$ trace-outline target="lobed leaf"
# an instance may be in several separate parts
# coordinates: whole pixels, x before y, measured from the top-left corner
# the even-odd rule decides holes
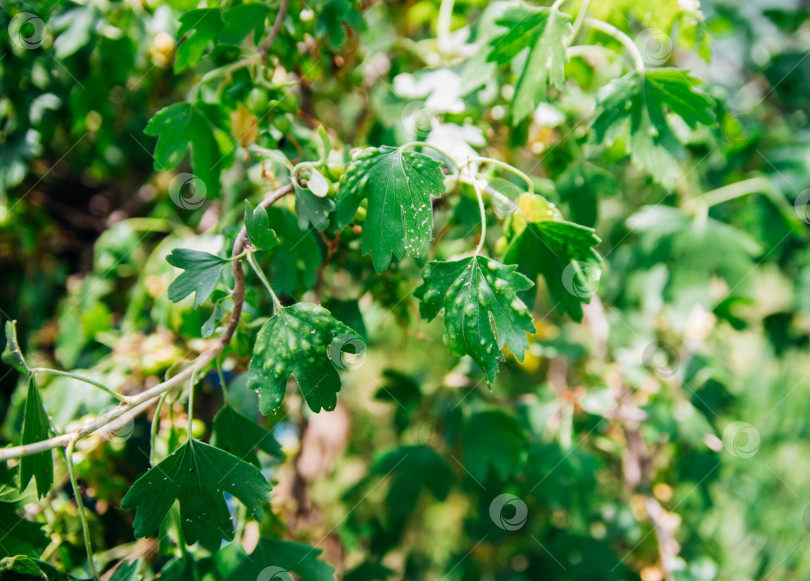
[[[501,410],[489,410],[473,414],[465,423],[463,435],[463,447],[465,467],[478,481],[485,481],[491,473],[501,480],[506,480],[512,476],[519,473],[527,439],[516,418]]]
[[[154,153],[154,168],[162,170],[169,169],[175,166],[183,159],[190,145],[193,156],[193,173],[205,183],[206,192],[215,195],[219,193],[222,154],[214,134],[214,128],[206,115],[196,106],[190,103],[176,103],[160,110],[151,119],[144,130],[145,134],[158,137]]]
[[[178,48],[175,55],[174,69],[175,75],[189,68],[193,67],[198,63],[209,44],[214,43],[223,25],[220,10],[216,8],[205,8],[188,11],[179,18],[180,26],[178,30],[180,36],[187,35]]]
[[[340,389],[340,378],[331,358],[339,357],[342,345],[339,335],[357,336],[350,328],[338,321],[323,307],[309,303],[298,303],[289,307],[279,308],[272,318],[265,323],[258,333],[248,374],[248,389],[259,391],[260,395],[259,407],[262,414],[274,413],[279,409],[285,395],[288,378],[292,375],[297,381],[307,404],[313,412],[334,410],[337,400],[336,394]]]
[[[27,520],[18,515],[14,503],[0,502],[0,531],[7,531],[14,534],[0,534],[0,557],[6,557],[25,554],[31,556],[39,554],[50,541],[42,530],[41,524]]]
[[[548,86],[562,88],[564,80],[564,67],[568,60],[565,39],[572,31],[571,16],[561,12],[555,6],[537,8],[532,6],[517,5],[509,8],[495,23],[508,29],[505,33],[492,39],[490,43],[492,48],[486,60],[503,64],[511,60],[529,45],[530,47],[523,69],[516,85],[513,106],[513,123],[517,124],[529,115],[546,98]]]
[[[268,501],[271,488],[258,468],[224,451],[192,439],[136,481],[121,501],[121,507],[125,509],[137,508],[134,524],[134,533],[137,538],[152,535],[158,528],[175,501],[179,501],[182,531],[187,545],[199,541],[203,547],[213,552],[219,549],[223,540],[232,541],[234,534],[230,514],[222,493],[228,493],[240,500],[256,520],[261,521],[263,517],[262,503]]]
[[[384,146],[380,148],[366,148],[352,163],[340,182],[337,200],[338,221],[342,227],[350,223],[363,199],[368,199],[367,216],[363,225],[362,240],[363,254],[371,253],[375,269],[380,272],[388,268],[393,258],[399,260],[407,253],[419,259],[426,255],[432,237],[433,221],[430,195],[440,196],[444,191],[444,177],[441,163],[421,153]]]
[[[223,269],[230,261],[206,252],[183,248],[175,249],[166,257],[166,261],[173,266],[185,270],[169,285],[168,296],[172,302],[179,302],[192,293],[195,293],[194,308],[200,307],[211,295],[219,281]]]
[[[303,231],[311,225],[318,230],[325,230],[327,227],[329,214],[335,210],[335,202],[331,199],[327,197],[320,197],[312,190],[301,187],[296,184],[295,189],[296,193],[295,202],[295,209],[299,226]],[[308,182],[311,186],[318,182]]]
[[[284,454],[280,445],[271,432],[265,429],[249,418],[241,414],[229,405],[224,405],[214,417],[213,427],[214,445],[258,467],[259,461],[256,453],[257,449],[277,458],[283,458]]]
[[[513,354],[522,362],[524,352],[528,347],[526,332],[535,333],[530,312],[516,294],[533,286],[532,282],[517,271],[515,266],[507,266],[479,255],[452,262],[431,262],[423,273],[424,282],[413,294],[421,301],[420,310],[423,317],[432,320],[444,309],[444,341],[452,353],[459,356],[470,355],[485,373],[488,381],[493,383],[498,370],[498,361],[504,360],[501,350],[508,344]]]
[[[716,120],[714,112],[715,102],[710,96],[694,88],[702,82],[683,70],[665,68],[631,72],[611,82],[599,91],[597,99],[598,112],[592,123],[595,141],[599,143],[616,137],[628,121],[630,125],[630,151],[633,162],[645,170],[657,181],[666,187],[673,187],[679,175],[677,158],[684,156],[684,148],[666,118],[667,111],[679,117],[690,127],[695,129],[699,124],[713,125]]]
[[[601,274],[602,260],[593,247],[600,242],[593,229],[569,222],[557,220],[540,220],[526,224],[524,229],[511,240],[505,254],[505,261],[516,264],[519,270],[532,280],[536,280],[539,274],[543,276],[556,309],[567,314],[577,322],[581,322],[583,314],[581,305],[589,303],[592,295],[591,289]]]
[[[216,555],[216,559],[220,562],[227,561],[231,563],[238,560],[236,567],[223,578],[227,581],[242,581],[246,579],[261,581],[294,579],[290,573],[295,573],[298,579],[305,581],[335,581],[335,569],[319,558],[323,551],[305,543],[266,538],[260,538],[256,547],[250,555],[245,555],[240,545],[233,544]]]

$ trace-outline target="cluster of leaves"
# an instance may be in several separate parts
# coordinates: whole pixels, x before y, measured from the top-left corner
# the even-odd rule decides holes
[[[228,344],[187,388],[166,390],[149,424],[133,419],[131,434],[83,437],[66,465],[44,450],[0,470],[0,524],[16,533],[0,537],[0,579],[73,579],[96,574],[87,558],[109,570],[122,551],[145,557],[118,565],[112,579],[242,579],[294,574],[307,581],[350,580],[446,578],[655,579],[690,581],[756,577],[774,568],[786,577],[810,570],[783,542],[802,527],[773,524],[744,502],[761,491],[801,513],[788,492],[801,485],[782,472],[785,454],[809,460],[768,416],[792,394],[808,364],[806,229],[790,207],[810,173],[792,121],[773,123],[782,106],[800,108],[802,91],[780,86],[801,59],[771,64],[756,132],[732,109],[739,86],[724,87],[723,60],[711,65],[707,39],[750,17],[696,4],[593,1],[534,7],[516,2],[422,2],[404,7],[356,1],[193,3],[182,0],[114,8],[93,0],[85,4],[14,5],[7,15],[34,14],[45,24],[43,42],[27,49],[5,37],[2,79],[19,78],[0,108],[4,168],[0,186],[4,230],[27,211],[26,190],[48,193],[71,178],[50,170],[64,154],[78,182],[144,186],[141,201],[105,215],[107,230],[94,242],[92,266],[50,316],[58,333],[29,333],[26,359],[10,321],[3,361],[20,373],[2,436],[22,446],[76,429],[76,420],[103,415],[114,403],[108,390],[94,393],[78,376],[27,364],[51,357],[64,367],[86,367],[85,383],[136,391],[182,372],[182,360]],[[729,421],[758,418],[755,429],[777,442],[760,451],[764,472],[744,472]],[[690,49],[708,61],[700,74],[672,66],[644,66],[643,29],[654,29],[679,46],[661,65],[682,63]],[[764,552],[757,560],[725,540],[723,523],[744,520]],[[718,491],[731,476],[760,481],[736,497]],[[789,33],[801,26],[802,14],[786,11],[774,26]],[[135,538],[157,535],[156,551],[145,556]],[[143,134],[156,139],[151,161],[139,145]],[[793,406],[784,421],[800,425],[802,406]],[[131,87],[127,98],[106,98]]]

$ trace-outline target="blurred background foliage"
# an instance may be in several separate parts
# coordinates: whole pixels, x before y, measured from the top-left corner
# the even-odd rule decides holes
[[[511,356],[491,389],[470,360],[457,360],[441,346],[441,324],[421,322],[412,292],[419,281],[419,266],[408,260],[377,276],[349,231],[334,261],[320,267],[330,248],[316,231],[302,231],[286,202],[269,212],[274,229],[295,246],[266,255],[264,264],[284,299],[322,300],[341,319],[367,331],[369,348],[362,365],[346,378],[336,412],[309,417],[292,398],[289,415],[261,418],[244,379],[253,339],[270,303],[250,276],[245,322],[229,348],[224,372],[233,406],[273,431],[288,454],[284,462],[258,456],[266,475],[278,482],[261,534],[309,541],[348,579],[685,580],[808,579],[810,506],[804,471],[809,464],[810,257],[806,224],[809,185],[810,10],[804,1],[592,1],[587,12],[624,30],[656,64],[690,68],[716,102],[717,127],[674,130],[688,137],[675,186],[666,189],[629,161],[625,134],[606,144],[594,144],[588,130],[598,90],[622,72],[621,46],[584,27],[576,44],[605,44],[610,50],[585,51],[566,65],[566,85],[513,130],[508,123],[512,70],[468,68],[467,40],[487,36],[487,2],[457,0],[448,37],[437,36],[439,2],[294,1],[273,49],[274,79],[258,92],[244,69],[224,70],[259,43],[251,39],[178,66],[179,15],[197,4],[186,0],[71,3],[12,0],[0,9],[0,259],[2,316],[17,320],[27,357],[133,390],[153,382],[206,345],[200,329],[211,313],[169,302],[165,292],[174,275],[164,256],[178,246],[218,252],[232,239],[241,218],[242,200],[268,188],[265,174],[246,154],[248,144],[281,150],[293,160],[317,157],[316,119],[347,147],[425,140],[463,154],[472,148],[529,172],[538,190],[577,222],[596,226],[606,267],[582,325],[556,312],[547,292],[539,292],[533,308],[538,328],[522,365]],[[83,439],[78,469],[100,563],[135,555],[148,559],[147,579],[167,561],[171,546],[133,539],[130,514],[117,508],[127,487],[149,467],[149,422],[140,416],[123,435]],[[153,169],[154,140],[142,131],[155,112],[196,92],[219,107],[209,114],[223,162],[220,192],[210,189],[201,207],[184,207],[168,195],[174,171]],[[1,556],[30,553],[77,575],[87,575],[80,529],[63,464],[57,463],[57,483],[45,503],[24,495],[12,504],[29,522],[0,541]],[[59,431],[112,407],[110,398],[66,378],[49,378],[43,385],[44,404]],[[442,258],[464,251],[478,220],[474,192],[437,201],[435,256]],[[3,439],[17,442],[25,392],[15,371],[2,367]],[[46,23],[42,44],[31,51],[12,42],[7,33],[12,16],[32,12]],[[493,497],[512,493],[528,506],[526,525],[507,531],[489,515]],[[207,440],[223,394],[214,373],[205,379],[195,430]],[[757,193],[701,209],[694,201],[707,191],[756,178]],[[172,425],[184,426],[186,412],[179,401],[162,420],[161,455],[178,446]],[[13,469],[0,473],[0,501],[9,493]],[[647,46],[643,30],[664,33]],[[577,15],[578,1],[562,7]]]

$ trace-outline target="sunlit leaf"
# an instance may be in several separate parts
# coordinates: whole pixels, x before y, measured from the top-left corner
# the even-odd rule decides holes
[[[309,303],[298,303],[289,307],[281,308],[259,331],[255,344],[248,377],[248,388],[260,392],[260,410],[263,414],[274,413],[279,409],[285,395],[288,378],[292,375],[297,381],[307,404],[313,412],[334,410],[341,384],[333,359],[341,353],[340,335],[357,336],[350,328],[338,321],[325,308]]]
[[[220,278],[222,271],[229,261],[209,253],[190,249],[181,248],[174,250],[166,257],[166,261],[173,266],[185,270],[170,285],[168,291],[169,299],[174,302],[179,302],[192,293],[195,293],[194,308],[198,307],[210,297]]]
[[[368,148],[356,157],[341,180],[337,200],[338,221],[344,226],[351,222],[362,200],[368,199],[367,216],[363,225],[362,244],[364,255],[370,252],[376,271],[381,272],[390,266],[392,258],[399,260],[407,253],[417,258],[425,256],[432,237],[433,220],[430,195],[439,196],[444,192],[444,178],[440,163],[421,153],[384,146],[380,148]]]

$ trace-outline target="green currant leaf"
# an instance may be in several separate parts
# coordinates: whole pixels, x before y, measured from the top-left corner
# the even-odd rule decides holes
[[[178,74],[190,67],[194,67],[202,57],[209,44],[214,43],[223,25],[220,11],[217,7],[192,10],[184,14],[179,18],[180,24],[178,35],[188,35],[175,52],[174,73]]]
[[[72,8],[62,14],[54,23],[59,33],[54,41],[53,46],[55,57],[61,61],[73,55],[91,41],[90,32],[100,24],[99,13],[95,6],[89,5]]]
[[[323,174],[315,168],[310,168],[307,177],[307,187],[312,193],[321,198],[327,195],[329,188],[329,182]],[[323,144],[326,148],[326,143]]]
[[[252,3],[233,6],[223,11],[222,16],[223,26],[218,36],[218,43],[237,45],[253,31],[253,42],[258,43],[264,30],[266,18],[269,12],[269,7],[260,3]]]
[[[247,556],[239,543],[233,543],[218,553],[214,558],[219,562],[231,563],[238,561],[236,568],[224,577],[226,581],[239,581],[256,579],[260,581],[266,580],[293,580],[291,573],[303,581],[335,581],[335,569],[318,558],[323,551],[308,544],[268,538],[261,538],[253,552]]]
[[[444,178],[440,163],[423,154],[386,146],[379,148],[367,148],[352,162],[340,182],[337,203],[338,220],[342,228],[350,222],[364,197],[368,200],[367,214],[362,233],[362,247],[364,255],[370,252],[376,271],[381,272],[389,266],[392,258],[401,259],[407,252],[418,259],[426,255],[432,237],[433,221],[430,195],[439,196],[444,192]]]
[[[233,540],[233,527],[223,493],[227,492],[241,501],[256,520],[261,521],[263,517],[262,503],[268,500],[271,487],[258,468],[226,452],[192,439],[136,481],[121,501],[121,507],[125,509],[137,508],[134,524],[135,537],[149,536],[157,530],[175,500],[179,501],[182,531],[187,545],[199,541],[202,546],[212,552],[219,550],[222,540]]]
[[[411,416],[422,400],[422,393],[418,382],[409,376],[391,369],[386,369],[381,373],[385,381],[375,394],[376,400],[392,403],[394,412],[394,425],[399,435],[409,426]]]
[[[526,222],[524,216],[520,216],[520,223],[510,240],[504,258],[506,262],[516,264],[521,272],[533,281],[542,273],[552,299],[558,311],[568,313],[577,323],[583,319],[582,304],[589,302],[601,273],[602,259],[593,247],[600,242],[593,229],[561,220],[558,212],[548,209],[549,219],[534,219],[540,212],[528,216],[532,221]],[[547,205],[538,195],[528,203]]]
[[[259,466],[256,448],[276,458],[283,458],[284,454],[279,443],[273,436],[271,432],[261,427],[254,421],[238,412],[232,406],[224,405],[215,417],[213,424],[214,445],[254,465]]]
[[[375,475],[392,476],[392,482],[386,496],[386,504],[389,508],[391,518],[395,520],[407,518],[416,507],[419,497],[423,490],[427,491],[438,500],[442,501],[446,499],[455,480],[455,476],[449,465],[438,453],[428,446],[419,445],[415,446],[403,446],[381,456],[371,467],[371,473]]]
[[[307,229],[310,224],[318,230],[326,230],[328,223],[328,216],[335,208],[335,202],[331,199],[327,197],[320,197],[308,189],[301,187],[296,184],[295,188],[296,192],[295,207],[299,227],[303,230]]]
[[[207,338],[211,336],[215,330],[216,324],[224,315],[224,310],[221,304],[216,303],[211,315],[201,327],[201,335],[203,338]]]
[[[606,467],[600,455],[581,446],[561,447],[559,443],[544,444],[536,443],[529,447],[525,473],[526,481],[536,483],[532,496],[537,499],[541,499],[555,509],[577,505],[586,501],[600,485],[598,477]],[[553,473],[553,478],[547,477]]]
[[[340,355],[342,345],[339,335],[356,336],[350,328],[336,320],[329,311],[318,305],[307,303],[298,303],[289,307],[282,308],[259,330],[248,372],[248,389],[260,392],[259,408],[262,414],[275,413],[279,408],[284,398],[288,377],[292,374],[298,382],[305,400],[312,411],[317,413],[322,409],[333,411],[337,401],[336,393],[340,390],[340,378],[332,359]]]
[[[119,564],[114,573],[110,578],[110,581],[139,581],[140,577],[140,571],[142,564],[141,558],[130,562],[124,561]]]
[[[667,111],[679,117],[693,130],[698,124],[713,125],[716,121],[714,112],[715,102],[711,97],[695,88],[701,81],[684,70],[665,68],[631,72],[611,82],[599,91],[597,99],[598,112],[592,124],[596,143],[610,141],[618,135],[629,119],[630,125],[630,151],[633,162],[646,171],[657,181],[666,187],[673,187],[679,175],[677,159],[685,156],[685,150],[666,118]]]
[[[368,341],[368,334],[358,300],[354,299],[348,300],[329,298],[323,302],[323,306],[339,321],[343,323],[355,331],[364,341]]]
[[[275,231],[270,228],[269,223],[269,218],[266,209],[259,205],[254,211],[249,203],[246,199],[245,204],[245,224],[248,237],[252,245],[258,250],[268,250],[274,247],[280,243]]]
[[[206,252],[182,248],[174,250],[166,257],[166,261],[173,266],[185,270],[169,285],[168,296],[172,302],[179,302],[193,292],[195,293],[194,304],[195,309],[205,302],[212,293],[220,278],[223,268],[228,264],[227,260]]]
[[[463,447],[465,468],[479,481],[485,481],[491,472],[502,480],[506,480],[513,475],[519,473],[527,439],[515,417],[499,410],[474,413],[465,423],[463,435]]]
[[[47,439],[50,431],[50,421],[43,406],[41,398],[32,373],[28,380],[28,387],[25,405],[21,440],[22,446]],[[33,476],[36,483],[37,495],[40,499],[48,492],[53,482],[53,460],[51,451],[47,450],[36,454],[24,456],[20,459],[20,491],[24,490]]]
[[[513,123],[517,124],[532,112],[538,104],[546,99],[547,87],[562,88],[564,80],[564,66],[568,62],[565,39],[572,31],[571,16],[558,10],[554,7],[536,7],[524,5],[510,7],[495,23],[506,28],[507,32],[490,40],[492,48],[487,60],[501,64],[509,62],[527,46],[531,46],[522,72],[516,86],[513,108]]]
[[[197,565],[193,558],[189,555],[185,555],[169,562],[160,570],[160,574],[158,578],[161,581],[185,581],[189,579],[195,579],[199,577],[197,569]],[[228,545],[216,553],[218,556],[222,551],[226,551],[232,545]]]
[[[78,579],[57,569],[51,565],[38,559],[20,555],[11,557],[7,557],[0,560],[0,579],[11,581],[74,581]]]
[[[176,103],[158,111],[145,127],[144,134],[159,137],[154,152],[154,169],[165,170],[174,167],[182,160],[190,145],[193,153],[193,169],[195,176],[200,178],[205,185],[205,194],[217,195],[219,192],[222,154],[214,134],[214,128],[206,115],[197,107],[189,103]]]
[[[421,301],[420,312],[427,320],[432,320],[444,309],[444,342],[452,353],[458,356],[470,355],[486,374],[488,382],[494,382],[498,369],[497,361],[505,361],[501,350],[507,344],[514,355],[522,362],[524,351],[529,347],[526,332],[535,333],[531,315],[516,293],[531,288],[533,283],[517,271],[515,266],[506,266],[494,260],[478,256],[474,256],[453,262],[430,262],[423,273],[424,282],[413,294]]]
[[[319,38],[328,38],[333,48],[341,47],[346,38],[346,29],[351,28],[358,30],[364,30],[367,26],[359,3],[352,0],[322,1],[315,11],[317,15],[315,31]]]
[[[296,216],[291,212],[277,208],[271,208],[268,213],[282,244],[275,250],[271,259],[271,280],[274,288],[278,294],[292,295],[299,289],[310,288],[314,284],[317,271],[323,259],[322,253],[314,234],[309,230],[302,231],[299,227]]]
[[[713,305],[709,283],[715,276],[723,279],[729,288],[728,297],[745,297],[751,293],[751,286],[754,282],[751,275],[757,264],[756,258],[764,252],[762,246],[745,231],[712,218],[699,220],[675,208],[663,206],[646,206],[628,219],[627,225],[639,238],[639,254],[649,263],[665,261],[669,274],[663,294],[665,299],[676,304],[681,299],[691,306],[696,299],[709,308]]]
[[[42,530],[40,524],[26,520],[17,514],[14,503],[0,502],[0,531],[4,531],[4,534],[0,534],[0,557],[26,554],[31,556],[39,554],[48,543],[48,538]],[[5,532],[13,533],[14,534],[5,534]]]
[[[555,184],[561,200],[567,203],[572,221],[578,224],[589,227],[595,227],[598,220],[599,201],[600,197],[615,195],[618,186],[615,176],[611,173],[592,164],[585,162],[574,162],[558,177]]]
[[[2,361],[8,365],[14,367],[21,372],[28,372],[28,368],[17,340],[16,325],[16,321],[6,320],[5,327],[6,344],[2,356]]]

